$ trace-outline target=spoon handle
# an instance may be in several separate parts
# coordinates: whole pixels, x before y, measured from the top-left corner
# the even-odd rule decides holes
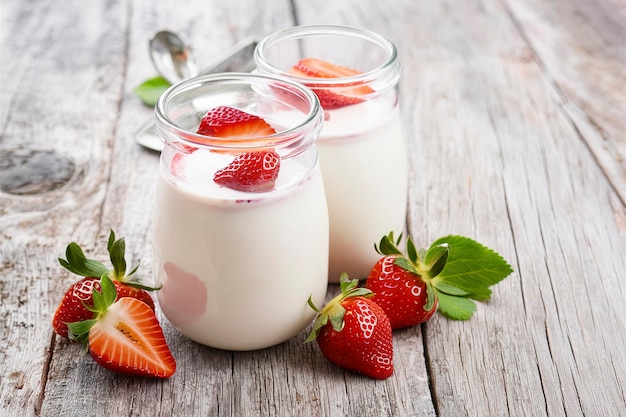
[[[249,72],[253,70],[255,66],[254,64],[253,55],[257,42],[254,38],[247,38],[232,47],[224,56],[209,67],[200,71],[200,75],[223,72]],[[141,126],[135,135],[136,142],[149,149],[160,152],[163,148],[163,143],[154,131],[154,118],[150,116]]]

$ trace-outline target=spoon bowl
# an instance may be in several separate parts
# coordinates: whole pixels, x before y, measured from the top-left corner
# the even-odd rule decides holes
[[[191,78],[198,75],[198,70],[190,50],[178,35],[172,32],[166,30],[157,32],[149,42],[150,57],[154,66],[162,77],[172,84],[175,84],[185,79]]]

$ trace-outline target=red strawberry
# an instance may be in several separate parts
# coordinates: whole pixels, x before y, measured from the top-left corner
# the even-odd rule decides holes
[[[323,109],[328,110],[335,109],[351,105],[360,103],[364,101],[363,99],[356,97],[348,96],[335,93],[333,91],[321,89],[315,89],[315,88],[311,90],[317,95],[321,105]]]
[[[153,310],[145,303],[136,299],[128,297],[118,299],[115,286],[108,276],[104,275],[101,282],[102,291],[93,290],[92,297],[95,306],[89,310],[95,314],[94,319],[69,324],[70,339],[87,343],[90,353],[96,362],[105,368],[122,373],[163,378],[168,378],[175,372],[176,363],[168,347],[162,330]]]
[[[393,359],[392,330],[388,319],[383,311],[371,298],[372,292],[365,288],[357,288],[358,280],[349,280],[346,274],[342,274],[340,279],[341,293],[327,304],[321,311],[317,309],[309,298],[309,304],[318,314],[307,342],[316,339],[321,351],[329,361],[345,369],[363,374],[378,379],[385,379],[393,374]]]
[[[85,277],[71,286],[65,294],[54,315],[52,322],[53,330],[62,337],[68,337],[67,323],[89,319],[93,317],[93,313],[86,308],[85,304],[92,305],[91,296],[95,283],[99,283],[100,278],[90,277]]]
[[[277,133],[267,122],[261,118],[231,107],[221,106],[208,111],[201,121],[197,133],[203,135],[208,136],[225,138],[230,137],[238,137],[242,138],[251,137],[260,137],[267,136]]]
[[[429,291],[427,281],[422,277],[429,274],[436,275],[435,269],[442,268],[446,258],[440,258],[436,260],[428,267],[417,260],[418,256],[410,237],[407,242],[409,257],[404,256],[397,246],[400,239],[394,243],[392,232],[384,237],[376,248],[384,257],[378,261],[368,275],[365,286],[375,293],[373,300],[386,312],[393,330],[414,325],[427,321],[436,312],[438,302],[433,290]]]
[[[313,90],[319,98],[321,106],[326,110],[333,109],[359,103],[364,101],[363,96],[370,94],[374,92],[370,87],[360,84],[350,84],[333,87],[330,89],[322,89],[311,86]],[[304,58],[297,62],[288,72],[299,77],[310,78],[321,78],[323,79],[352,77],[363,73],[353,69],[337,65],[315,58]]]
[[[66,259],[59,258],[60,264],[71,272],[81,276],[85,277],[71,286],[66,292],[53,317],[52,324],[54,331],[62,337],[68,337],[68,331],[66,323],[74,322],[92,318],[93,314],[86,306],[92,306],[91,296],[93,289],[100,290],[100,277],[106,275],[113,279],[114,284],[117,290],[118,298],[127,297],[137,298],[145,303],[154,311],[154,301],[148,292],[156,289],[143,285],[135,279],[128,279],[136,272],[138,265],[126,276],[126,263],[124,259],[125,245],[124,239],[115,240],[115,233],[111,231],[108,243],[108,249],[113,266],[113,270],[109,270],[106,266],[98,261],[87,259],[79,245],[73,242],[68,245],[66,251]]]
[[[235,158],[228,166],[217,171],[214,176],[214,181],[219,184],[236,190],[248,192],[260,192],[272,190],[280,168],[280,157],[275,151],[255,151],[238,154]]]

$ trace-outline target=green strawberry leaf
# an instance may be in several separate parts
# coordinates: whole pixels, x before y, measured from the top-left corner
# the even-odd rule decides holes
[[[110,253],[114,244],[116,240],[114,231],[111,228],[107,243],[107,251]]]
[[[359,283],[357,279],[354,279],[350,280],[347,274],[345,272],[341,274],[340,279],[340,289],[342,293],[346,293],[356,288],[358,284]]]
[[[125,274],[127,265],[125,259],[125,241],[123,237],[109,246],[109,253],[111,262],[113,266],[113,272],[114,276],[113,278],[123,282],[125,279]]]
[[[447,244],[449,248],[448,258],[443,269],[432,281],[434,286],[446,288],[449,294],[450,290],[446,285],[468,292],[467,297],[480,301],[488,300],[492,294],[488,287],[501,281],[513,272],[509,264],[496,252],[467,237],[457,236],[448,236],[435,241],[431,246],[429,253],[436,246]]]
[[[476,309],[476,304],[471,300],[467,298],[453,296],[437,291],[437,295],[439,303],[438,306],[438,311],[448,318],[455,320],[466,320],[470,319]]]
[[[138,96],[145,105],[150,106],[154,106],[163,92],[164,92],[170,87],[170,83],[162,77],[157,77],[147,80],[138,86],[134,89],[134,93]]]
[[[408,236],[407,241],[407,254],[409,259],[412,263],[416,263],[418,260],[418,252],[412,239],[411,236]]]
[[[402,257],[399,257],[394,260],[394,264],[405,270],[421,276],[421,272],[417,269],[415,265],[406,258]]]
[[[70,340],[84,343],[87,350],[88,346],[86,342],[87,342],[90,329],[97,323],[97,319],[89,319],[83,321],[71,323],[67,323],[68,331],[68,336]]]
[[[73,241],[66,248],[66,259],[58,258],[59,263],[66,269],[75,274],[86,277],[92,276],[93,277],[100,277],[108,271],[105,265],[97,261],[93,260],[87,259],[79,245]]]
[[[423,309],[426,311],[431,311],[432,308],[436,299],[437,294],[431,283],[426,283],[427,295],[427,302]]]
[[[447,262],[450,252],[448,244],[442,244],[440,245],[434,245],[430,247],[425,256],[424,262],[426,263],[426,272],[429,277],[433,278],[440,274]]]
[[[109,254],[110,260],[113,266],[113,270],[108,272],[110,278],[117,281],[122,282],[134,288],[151,291],[160,289],[162,287],[152,287],[141,284],[136,278],[129,278],[139,269],[139,262],[127,275],[126,272],[127,264],[125,260],[125,239],[123,238],[116,240],[114,231],[111,230],[108,240],[107,247]]]
[[[401,234],[397,241],[394,241],[394,236],[392,231],[386,236],[384,236],[381,240],[377,246],[375,243],[375,248],[377,252],[383,255],[402,255],[402,253],[398,247],[402,234]]]

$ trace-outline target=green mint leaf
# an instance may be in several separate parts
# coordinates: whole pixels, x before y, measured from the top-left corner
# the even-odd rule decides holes
[[[147,80],[138,86],[134,89],[134,93],[140,98],[142,102],[148,106],[154,106],[163,92],[165,92],[170,85],[168,81],[161,77],[157,77]]]
[[[447,244],[449,248],[448,259],[442,271],[432,281],[435,287],[448,285],[467,292],[470,298],[481,301],[489,299],[491,295],[489,287],[501,281],[513,272],[509,264],[496,252],[467,237],[457,236],[447,236],[434,242],[429,250],[436,246]]]
[[[61,265],[72,273],[82,276],[87,277],[89,276],[98,277],[107,272],[107,268],[100,262],[93,260],[87,259],[79,245],[73,241],[66,248],[66,259],[59,258],[58,260]]]
[[[471,300],[467,298],[452,296],[441,292],[437,292],[438,302],[439,300],[438,311],[448,318],[455,320],[466,320],[470,319],[476,309],[476,304]]]
[[[435,286],[439,292],[442,292],[452,296],[465,297],[470,295],[470,293],[464,290],[458,288],[454,286],[448,284],[444,281],[439,281],[437,282],[433,282],[433,286]]]

